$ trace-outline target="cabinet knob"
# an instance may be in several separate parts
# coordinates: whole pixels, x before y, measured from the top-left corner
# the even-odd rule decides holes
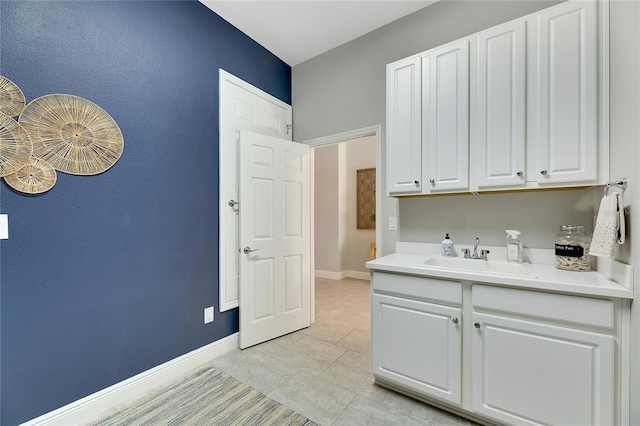
[[[481,324],[479,322],[475,322],[474,324],[475,328],[479,328],[477,329],[481,328]]]
[[[546,170],[542,170],[539,172],[543,175],[547,175],[548,173],[549,172],[545,169]]]
[[[419,185],[419,181],[417,180],[415,180],[414,183],[415,185]]]
[[[433,185],[435,185],[435,179],[430,179],[430,181],[429,182]]]
[[[455,316],[452,320],[452,321],[454,324],[458,324],[459,323],[459,319],[456,317]]]
[[[521,177],[522,175],[523,177],[523,172],[522,171],[518,171],[517,174],[517,176]]]

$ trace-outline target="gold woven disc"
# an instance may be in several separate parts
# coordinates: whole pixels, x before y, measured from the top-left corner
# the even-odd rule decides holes
[[[4,178],[7,184],[18,191],[30,194],[37,194],[45,192],[52,188],[56,184],[57,176],[55,169],[48,163],[41,159],[33,157],[32,156],[25,166],[15,173],[5,176]]]
[[[72,95],[53,94],[43,96],[31,101],[20,115],[19,122],[29,134],[33,143],[33,155],[46,161],[58,171],[74,175],[94,175],[102,173],[114,165],[122,154],[124,146],[123,136],[117,124],[109,114],[97,105],[83,98]]]
[[[23,110],[25,108],[26,102],[24,94],[18,86],[10,80],[5,77],[0,75],[0,113],[4,114],[11,117],[17,117]]]
[[[12,118],[6,115],[0,114],[0,177],[14,173],[24,166],[29,160],[32,154],[32,142],[28,133],[19,123]]]

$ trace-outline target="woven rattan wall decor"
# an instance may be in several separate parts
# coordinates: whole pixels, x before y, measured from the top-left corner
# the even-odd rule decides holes
[[[356,182],[357,186],[357,229],[375,229],[376,225],[375,216],[375,202],[376,198],[375,194],[376,182],[376,169],[374,168],[356,170],[357,176]]]
[[[27,164],[32,154],[32,142],[29,135],[23,127],[11,117],[0,114],[0,176],[5,176],[14,173]]]
[[[20,115],[18,121],[27,130],[33,143],[33,155],[50,163],[56,170],[73,175],[94,175],[102,173],[114,165],[123,153],[124,142],[121,131],[112,117],[96,104],[77,96],[61,94],[53,94],[40,97],[30,102]]]
[[[11,117],[16,117],[22,112],[26,104],[26,99],[21,89],[13,82],[5,77],[0,75],[0,113],[4,114]]]
[[[8,185],[18,191],[30,194],[38,194],[47,191],[53,187],[57,180],[56,170],[67,174],[88,176],[103,173],[114,165],[122,155],[124,147],[124,139],[119,127],[113,118],[99,106],[88,100],[77,96],[64,94],[52,94],[39,97],[26,104],[24,94],[17,85],[4,76],[0,76],[0,177],[4,177]]]
[[[7,184],[18,191],[29,194],[37,194],[45,192],[52,188],[56,184],[57,176],[55,169],[45,161],[35,157],[31,157],[27,164],[15,173],[4,177]]]

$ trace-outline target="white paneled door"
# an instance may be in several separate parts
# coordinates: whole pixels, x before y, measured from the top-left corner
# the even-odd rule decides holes
[[[245,348],[303,328],[310,325],[310,283],[311,279],[310,258],[310,148],[306,145],[246,131],[240,131],[240,290],[240,327],[239,340],[240,348]]]

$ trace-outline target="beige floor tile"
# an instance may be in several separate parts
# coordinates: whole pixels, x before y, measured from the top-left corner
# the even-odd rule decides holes
[[[360,395],[379,402],[383,401],[388,390],[384,388],[374,384],[374,378],[368,367],[369,363],[368,356],[353,351],[349,351],[329,367],[322,375],[324,379]]]
[[[253,387],[259,391],[266,394],[270,392],[292,375],[298,372],[298,368],[282,362],[275,358],[257,351],[253,348],[249,348],[238,352],[225,359],[218,358],[211,363],[238,380]]]
[[[370,354],[370,335],[369,330],[355,329],[336,343],[338,346],[360,353],[368,355]]]
[[[437,408],[393,391],[389,391],[385,396],[382,405],[390,409],[403,413],[428,425],[456,425],[460,426],[465,425],[477,425],[475,423],[451,413]]]
[[[353,331],[353,326],[332,322],[328,322],[325,320],[319,320],[307,328],[299,332],[305,335],[330,343],[335,344]]]
[[[283,349],[277,353],[271,353],[272,356],[285,364],[293,366],[311,373],[317,375],[321,373],[325,370],[346,352],[346,349],[337,346],[308,336],[303,336],[300,340]]]
[[[419,425],[423,425],[423,423],[407,415],[394,410],[383,407],[377,402],[361,396],[357,396],[353,401],[340,415],[333,425],[354,426],[377,426],[400,425],[404,426]]]
[[[274,390],[268,394],[268,396],[321,425],[331,425],[356,396],[354,393],[338,386],[320,377],[301,370]]]

